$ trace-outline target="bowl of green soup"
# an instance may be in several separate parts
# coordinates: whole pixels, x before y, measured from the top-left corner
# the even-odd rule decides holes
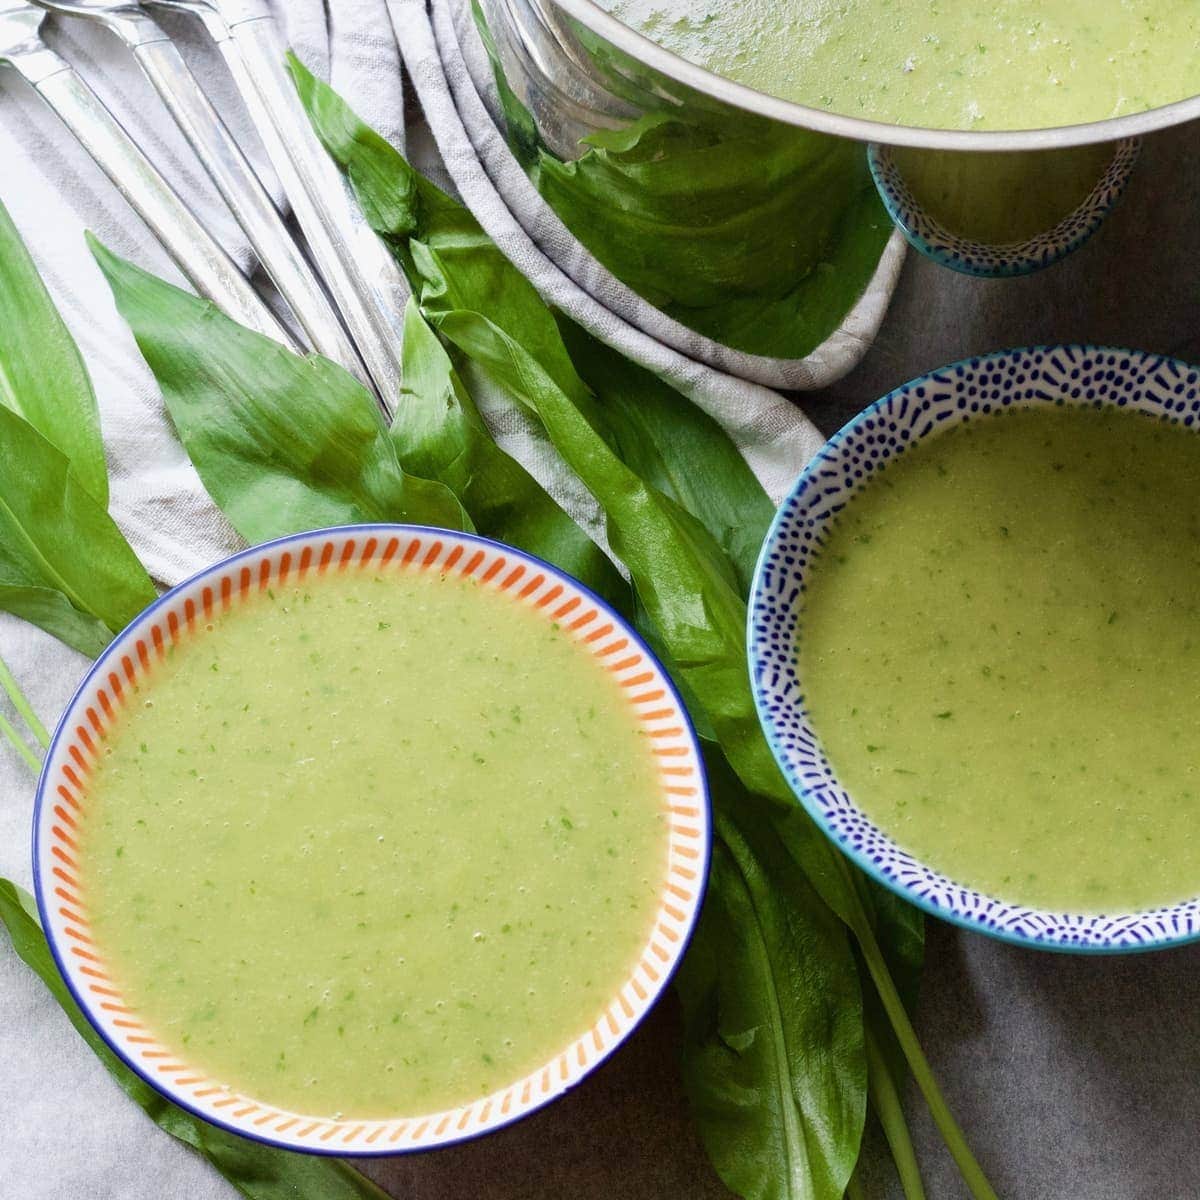
[[[801,802],[834,844],[877,880],[934,915],[1005,940],[1042,948],[1091,952],[1145,950],[1200,937],[1200,770],[1195,756],[1200,713],[1200,369],[1170,358],[1121,349],[1060,346],[1015,350],[960,362],[907,383],[867,409],[825,444],[782,506],[764,545],[752,591],[749,620],[750,671],[760,718],[777,760]]]
[[[474,1137],[524,1117],[573,1087],[620,1045],[661,994],[688,942],[702,897],[711,838],[704,768],[687,714],[665,671],[625,621],[587,589],[545,562],[479,536],[384,524],[311,532],[253,548],[212,566],[157,600],[107,648],[66,709],[45,760],[34,815],[34,868],[40,914],[59,969],[87,1018],[123,1061],[176,1103],[233,1132],[296,1150],[343,1155],[404,1153]]]

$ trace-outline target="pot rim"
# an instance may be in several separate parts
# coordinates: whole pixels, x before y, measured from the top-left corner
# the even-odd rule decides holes
[[[1200,117],[1200,94],[1142,112],[1081,124],[1037,129],[972,131],[896,125],[837,114],[778,98],[726,78],[686,60],[634,30],[590,0],[546,0],[549,5],[559,9],[617,48],[667,77],[732,106],[783,123],[858,141],[936,150],[976,152],[1040,151],[1089,145],[1146,135]]]

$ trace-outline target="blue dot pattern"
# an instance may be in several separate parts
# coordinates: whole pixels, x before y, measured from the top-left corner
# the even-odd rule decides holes
[[[1007,903],[965,887],[922,864],[869,821],[838,783],[810,725],[797,668],[797,637],[806,573],[834,517],[873,474],[920,439],[1008,408],[1050,405],[1111,406],[1142,410],[1187,428],[1200,425],[1200,370],[1177,360],[1129,350],[1072,345],[1013,350],[963,361],[909,382],[872,405],[834,436],[810,463],[779,510],[763,548],[751,590],[748,630],[749,665],[758,713],[769,744],[792,789],[822,830],[869,874],[930,913],[1003,939],[1055,949],[1088,952],[1151,949],[1200,937],[1200,898],[1145,912],[1099,915],[1043,911]]]
[[[871,172],[887,211],[912,246],[944,266],[972,276],[996,278],[1026,275],[1051,265],[1080,247],[1096,232],[1125,189],[1140,151],[1140,139],[1127,139],[1118,143],[1113,157],[1100,180],[1086,198],[1054,228],[1022,242],[996,246],[960,237],[945,228],[923,209],[910,190],[888,147],[873,143],[868,154]]]

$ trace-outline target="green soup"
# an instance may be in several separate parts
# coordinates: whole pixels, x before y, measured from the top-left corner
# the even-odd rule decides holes
[[[955,880],[1005,900],[1058,910],[1102,912],[1138,910],[1200,894],[1200,449],[1196,433],[1129,410],[1054,407],[989,416],[918,443],[868,482],[840,514],[811,570],[800,626],[800,671],[812,722],[840,782],[875,823],[920,859]]]
[[[374,1118],[454,1107],[521,1078],[586,1031],[625,981],[649,935],[665,868],[667,836],[655,758],[618,683],[575,638],[513,599],[455,575],[366,571],[315,577],[238,605],[198,636],[183,642],[125,708],[93,776],[81,855],[94,932],[129,1003],[161,1041],[222,1084],[274,1106],[314,1115]]]
[[[757,89],[793,101],[847,115],[905,125],[957,129],[1021,129],[1076,124],[1128,114],[1183,99],[1200,91],[1200,8],[1191,0],[869,0],[600,0],[620,19],[684,58]]]

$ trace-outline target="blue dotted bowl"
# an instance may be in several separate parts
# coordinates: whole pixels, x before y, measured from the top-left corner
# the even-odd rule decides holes
[[[1081,203],[1053,227],[1023,241],[997,245],[959,236],[946,228],[922,206],[909,187],[890,147],[875,142],[868,149],[868,162],[875,185],[888,214],[914,248],[941,265],[961,273],[982,278],[1009,278],[1031,274],[1055,263],[1082,246],[1097,231],[1123,194],[1139,155],[1141,140],[1134,138],[1118,142],[1111,161],[1093,188]]]
[[[752,585],[748,623],[749,670],[760,721],[776,759],[795,794],[818,825],[850,859],[885,886],[934,915],[1000,939],[1045,949],[1095,953],[1154,949],[1200,939],[1200,898],[1136,913],[1090,914],[1046,911],[1009,903],[962,885],[921,863],[869,820],[839,784],[810,724],[797,667],[797,636],[806,572],[835,516],[858,489],[887,462],[921,439],[1003,408],[1053,405],[1112,406],[1140,409],[1172,423],[1200,427],[1200,369],[1170,358],[1129,350],[1071,345],[1012,350],[959,362],[906,383],[865,410],[829,440],[805,470],[777,514],[762,549]]]

